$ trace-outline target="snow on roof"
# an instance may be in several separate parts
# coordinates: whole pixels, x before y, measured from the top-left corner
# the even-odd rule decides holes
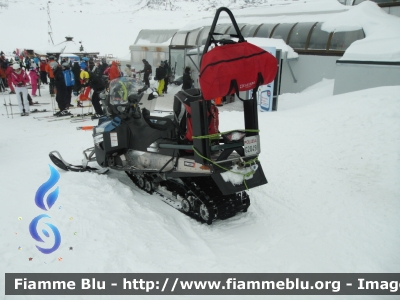
[[[400,18],[388,14],[384,11],[375,3],[370,1],[366,1],[354,6],[345,6],[341,4],[336,0],[315,0],[302,3],[287,5],[265,6],[232,11],[237,23],[260,24],[294,23],[299,22],[324,22],[322,29],[328,32],[349,31],[363,29],[366,37],[351,44],[341,59],[346,60],[377,61],[400,61]],[[210,18],[204,18],[196,22],[192,22],[181,29],[180,31],[190,31],[197,28],[211,25]],[[218,20],[218,24],[230,23],[231,21],[225,12],[222,12]],[[276,41],[266,41],[269,39],[261,39],[265,45],[273,46]],[[282,44],[276,47],[282,49],[285,53],[285,48]]]
[[[259,24],[266,23],[285,23],[326,21],[331,15],[347,11],[351,7],[342,5],[336,0],[310,0],[299,3],[292,3],[278,5],[279,1],[275,1],[273,5],[267,4],[252,8],[236,9],[231,10],[238,24],[239,23]],[[214,15],[194,22],[191,22],[179,30],[181,31],[189,31],[197,28],[211,25]],[[220,15],[218,24],[231,23],[229,16],[224,11]]]
[[[328,31],[341,31],[349,27],[362,27],[365,33],[366,37],[351,44],[345,53],[341,60],[379,61],[400,61],[400,18],[388,14],[380,8],[376,3],[370,1],[366,1],[352,7],[347,12],[333,16],[323,24],[322,29]]]

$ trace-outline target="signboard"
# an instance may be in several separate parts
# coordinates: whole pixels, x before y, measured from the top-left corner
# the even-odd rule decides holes
[[[259,110],[259,111],[263,112],[268,111],[272,111],[273,101],[273,100],[274,81],[270,83],[259,87],[257,93],[257,99]],[[260,47],[271,54],[275,57],[276,57],[276,48],[274,47]],[[250,99],[252,91],[250,89],[248,99]]]

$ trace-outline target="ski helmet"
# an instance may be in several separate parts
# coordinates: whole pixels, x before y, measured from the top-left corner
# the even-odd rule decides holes
[[[16,70],[20,69],[20,64],[19,63],[15,63],[14,65],[13,63],[13,69]]]

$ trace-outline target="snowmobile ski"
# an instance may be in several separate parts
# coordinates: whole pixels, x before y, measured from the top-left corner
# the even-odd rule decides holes
[[[89,171],[90,172],[95,172],[99,174],[104,174],[108,172],[110,170],[107,168],[95,168],[88,166],[89,161],[90,162],[94,152],[90,151],[94,148],[88,149],[83,152],[85,158],[82,165],[73,165],[66,162],[62,157],[58,151],[53,151],[49,153],[49,156],[53,163],[58,167],[66,171],[83,172]]]

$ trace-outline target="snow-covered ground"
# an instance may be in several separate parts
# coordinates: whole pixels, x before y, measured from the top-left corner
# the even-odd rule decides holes
[[[0,124],[2,129],[0,148],[2,163],[0,198],[0,232],[1,240],[0,281],[4,283],[4,273],[13,272],[204,272],[398,272],[400,265],[400,184],[400,87],[385,87],[332,96],[333,82],[327,79],[301,93],[280,95],[278,112],[260,113],[261,149],[260,159],[269,184],[250,190],[251,205],[247,213],[241,213],[228,220],[214,222],[211,226],[201,224],[187,217],[161,201],[157,196],[145,194],[136,188],[124,174],[113,171],[106,175],[60,172],[58,200],[49,212],[51,222],[60,230],[62,240],[60,248],[51,254],[45,255],[38,251],[28,229],[30,221],[42,212],[34,203],[35,191],[50,177],[48,152],[58,150],[71,164],[80,164],[83,150],[92,146],[91,131],[76,131],[77,126],[92,125],[96,122],[71,123],[67,120],[54,122],[38,121],[34,116],[7,118],[5,107],[1,108]],[[240,127],[241,112],[229,110],[229,104],[221,108],[221,130]],[[44,299],[39,296],[5,296],[5,299]],[[43,89],[39,102],[51,102],[48,92]],[[157,107],[166,107],[167,100],[159,97]],[[50,236],[44,247],[55,243]],[[0,295],[4,295],[4,285],[0,285]],[[169,95],[180,88],[171,87]],[[353,299],[358,297],[337,297],[341,299]],[[51,104],[39,107],[51,109]],[[70,299],[60,296],[51,299]],[[73,299],[90,299],[82,296]],[[104,296],[99,299],[115,299]],[[382,299],[371,296],[367,299]],[[11,101],[17,102],[12,94]]]

